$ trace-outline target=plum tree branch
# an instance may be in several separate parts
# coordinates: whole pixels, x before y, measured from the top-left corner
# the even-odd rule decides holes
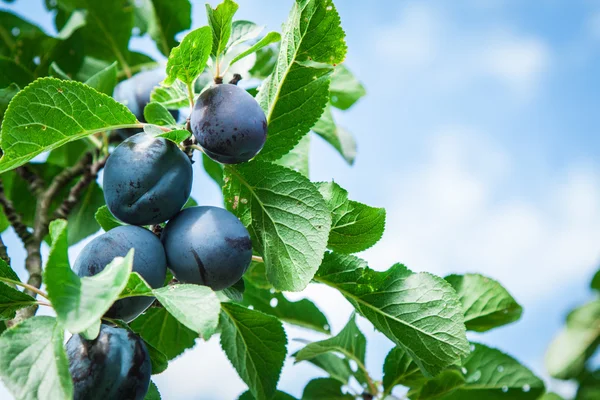
[[[0,205],[3,207],[5,215],[18,236],[25,245],[32,241],[33,237],[28,230],[26,225],[22,222],[21,217],[17,212],[14,207],[12,201],[7,198],[4,189],[3,183],[0,177]]]
[[[10,264],[10,258],[8,254],[8,250],[6,246],[3,241],[2,237],[0,235],[0,259],[1,259],[7,263],[9,266]]]
[[[21,177],[23,179],[27,182],[29,189],[34,196],[39,196],[45,188],[45,183],[43,179],[30,169],[26,164],[16,169],[16,171]]]
[[[55,218],[67,218],[79,200],[81,194],[96,178],[101,169],[105,166],[108,156],[108,154],[99,160],[91,164],[89,168],[85,169],[81,178],[71,189],[68,195],[61,205],[55,213]]]

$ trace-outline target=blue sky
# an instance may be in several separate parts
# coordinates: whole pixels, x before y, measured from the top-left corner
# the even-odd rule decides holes
[[[450,273],[479,272],[498,279],[526,308],[522,321],[473,338],[501,348],[543,375],[543,352],[562,322],[567,310],[591,297],[587,284],[600,262],[600,171],[598,126],[600,122],[600,3],[590,0],[557,1],[480,0],[364,1],[336,1],[349,46],[347,64],[364,83],[369,94],[348,112],[335,114],[338,122],[356,135],[359,155],[351,168],[326,144],[316,137],[312,142],[311,177],[314,181],[334,179],[349,191],[353,199],[388,209],[387,229],[382,241],[363,255],[375,269],[383,269],[399,261],[417,271],[429,271],[443,276]],[[216,337],[173,362],[168,372],[155,378],[165,399],[232,399],[245,388],[220,350]],[[239,0],[238,18],[265,24],[269,30],[278,30],[291,6],[291,1]],[[312,285],[305,294],[314,299],[329,317],[334,331],[340,331],[352,309],[335,291]],[[320,373],[308,365],[287,363],[279,387],[299,397],[304,383]],[[369,338],[368,366],[377,378],[390,343],[363,320],[360,325]],[[220,204],[218,188],[196,169],[193,196],[202,204]],[[20,0],[10,7],[52,32],[51,19],[32,6],[33,1]],[[22,263],[23,255],[12,233],[5,233],[15,265]],[[194,27],[206,24],[203,2],[193,1]],[[289,338],[318,338],[308,331],[288,329]],[[134,47],[157,54],[149,40],[134,40]],[[554,388],[569,396],[571,386],[552,383]],[[70,254],[73,260],[79,247]]]

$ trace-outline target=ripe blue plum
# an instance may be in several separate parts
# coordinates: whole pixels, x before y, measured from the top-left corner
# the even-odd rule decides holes
[[[181,151],[176,144],[166,139],[143,133],[139,133],[129,138],[120,144],[108,158],[104,172],[103,185],[105,200],[108,208],[117,218],[129,224],[136,225],[147,225],[160,223],[169,219],[179,212],[188,199],[191,191],[193,177],[192,166],[190,161],[186,154]]]
[[[151,92],[166,76],[165,72],[163,68],[158,68],[141,72],[126,80],[119,83],[115,88],[113,96],[116,100],[127,106],[140,122],[146,122],[143,113],[145,107],[150,101]],[[171,110],[170,112],[177,121],[179,114],[179,110]]]
[[[79,335],[73,335],[66,344],[66,350],[69,363],[69,368],[74,386],[74,400],[97,400],[116,399],[143,400],[148,390],[152,371],[150,357],[146,347],[142,340],[135,334],[124,329],[102,325],[98,337],[94,340],[87,340]]]
[[[73,269],[78,276],[83,277],[96,275],[101,271],[116,257],[124,257],[131,248],[135,249],[133,264],[133,271],[139,273],[151,287],[156,288],[162,287],[166,276],[167,267],[165,251],[158,237],[146,229],[135,226],[130,225],[117,227],[102,235],[95,238],[83,248],[76,260]],[[144,297],[140,296],[122,299],[115,302],[105,315],[110,318],[121,319],[127,322],[131,321],[148,308],[154,302],[154,297]]]
[[[220,84],[206,90],[199,96],[191,116],[191,128],[194,135],[207,156],[218,162],[228,164],[235,164],[248,161],[258,154],[264,145],[267,137],[267,123],[265,114],[254,98],[240,87],[230,84]]]
[[[166,252],[168,265],[177,279],[183,282],[205,285],[210,287],[214,290],[220,290],[230,287],[240,279],[250,264],[252,256],[252,244],[248,231],[235,215],[222,208],[207,206],[185,208],[180,213],[167,223],[161,237]]]

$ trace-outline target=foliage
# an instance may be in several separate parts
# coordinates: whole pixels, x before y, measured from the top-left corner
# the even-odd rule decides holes
[[[190,0],[59,0],[46,2],[59,34],[53,37],[16,14],[0,11],[0,148],[0,232],[12,226],[27,250],[28,282],[21,282],[11,267],[3,241],[0,245],[0,379],[17,399],[71,399],[73,387],[63,346],[65,331],[94,339],[102,321],[133,331],[146,342],[155,375],[164,371],[172,360],[200,341],[219,333],[222,350],[249,389],[239,399],[294,399],[277,386],[287,356],[319,367],[326,375],[307,384],[301,399],[394,399],[393,391],[406,392],[409,399],[537,399],[544,391],[544,383],[513,357],[467,339],[467,331],[484,332],[519,320],[522,307],[496,280],[476,274],[454,275],[443,278],[396,264],[384,271],[375,271],[354,254],[374,246],[385,232],[386,210],[357,202],[335,182],[311,182],[308,166],[311,131],[325,139],[351,165],[356,158],[356,142],[352,134],[335,123],[336,113],[350,109],[367,91],[344,63],[347,47],[339,15],[332,0],[290,0],[292,8],[281,32],[267,32],[253,22],[234,19],[239,5],[230,0],[206,8],[207,26],[192,28]],[[170,111],[193,107],[195,99],[211,80],[221,83],[232,65],[255,52],[257,61],[241,78],[260,84],[248,90],[264,110],[269,126],[265,148],[251,162],[224,166],[204,157],[193,168],[202,169],[222,188],[225,207],[240,219],[250,232],[254,260],[242,281],[219,293],[204,286],[182,284],[169,277],[161,288],[152,288],[131,268],[135,251],[114,260],[97,276],[81,278],[71,271],[68,247],[98,232],[124,225],[106,208],[98,176],[106,160],[128,129],[140,129],[173,141],[190,156],[198,149],[185,121],[177,120]],[[566,329],[548,355],[550,372],[557,377],[580,379],[580,399],[592,398],[598,389],[598,374],[587,370],[584,363],[600,341],[598,300],[571,313]],[[155,68],[161,61],[129,49],[132,36],[147,34],[167,60],[162,83],[153,88],[142,118],[111,97],[116,84],[145,69]],[[325,285],[340,292],[356,310],[343,330],[332,333],[326,316],[308,298],[290,302],[284,291],[303,291],[309,285]],[[383,382],[377,382],[365,365],[367,339],[356,322],[361,320],[382,333],[394,344],[383,365]],[[153,296],[157,302],[129,324],[103,317],[116,300],[134,296]],[[326,336],[289,356],[285,324],[299,326]],[[39,306],[51,306],[56,316],[34,316]],[[51,246],[44,266],[39,251],[44,242]],[[146,399],[160,399],[157,387],[152,383]],[[159,234],[161,225],[150,227]]]
[[[564,326],[561,331],[557,334],[546,352],[545,363],[548,373],[554,378],[575,381],[578,385],[575,400],[589,400],[597,398],[600,394],[600,372],[592,359],[600,344],[600,279],[600,269],[593,278],[590,285],[594,292],[593,298],[586,303],[571,310],[567,316]],[[550,396],[548,400],[554,400]]]

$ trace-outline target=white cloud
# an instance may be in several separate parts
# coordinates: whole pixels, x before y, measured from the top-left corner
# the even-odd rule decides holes
[[[541,192],[525,191],[514,193],[509,190],[513,180],[526,174],[528,165],[516,165],[509,155],[496,144],[483,142],[474,132],[450,127],[433,138],[427,161],[421,167],[395,177],[397,183],[395,197],[389,200],[387,230],[381,243],[365,253],[365,257],[378,269],[385,268],[396,262],[402,262],[414,270],[425,270],[442,275],[454,272],[481,272],[499,280],[522,302],[529,302],[548,294],[563,282],[567,274],[573,280],[587,276],[600,260],[600,247],[596,240],[600,235],[600,172],[589,166],[570,166],[551,179]]]
[[[420,82],[429,82],[434,90],[452,89],[476,82],[482,82],[491,78],[521,98],[528,98],[534,93],[543,74],[549,68],[551,59],[549,47],[541,38],[518,32],[509,26],[479,27],[465,28],[450,12],[421,3],[411,3],[398,11],[399,17],[392,23],[375,31],[375,57],[395,71],[399,80],[406,79],[403,83]]]

